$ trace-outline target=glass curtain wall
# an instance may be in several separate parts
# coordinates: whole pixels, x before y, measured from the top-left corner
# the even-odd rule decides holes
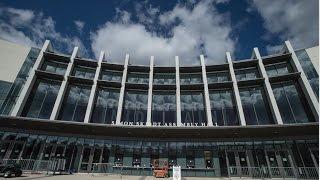
[[[270,107],[269,107],[263,87],[249,87],[251,88],[247,88],[239,89],[244,113],[247,126],[248,125],[257,125],[270,124],[274,124],[274,121],[271,115]]]
[[[125,92],[124,104],[123,108],[121,121],[124,123],[128,123],[129,124],[133,123],[134,125],[143,123],[144,124],[146,123],[147,115],[147,110],[148,92],[146,91],[139,91],[129,90]]]
[[[301,65],[303,70],[306,75],[313,90],[317,97],[319,98],[319,76],[308,55],[306,51],[306,50],[303,49],[295,52]]]
[[[149,74],[147,73],[130,72],[129,72],[128,74],[127,81],[128,83],[135,84],[148,84],[149,80]]]
[[[94,104],[91,118],[91,122],[94,123],[111,124],[113,121],[114,125],[116,121],[117,112],[119,97],[120,90],[118,89],[103,88],[99,88],[97,92]]]
[[[290,63],[288,62],[285,62],[281,63],[268,65],[265,67],[268,77],[278,76],[288,74],[293,72],[293,70]]]
[[[170,125],[168,124],[175,125],[176,123],[176,94],[175,92],[159,91],[155,91],[153,92],[152,105],[152,123],[158,125]]]
[[[206,126],[207,123],[204,104],[203,92],[198,92],[194,91],[192,92],[181,92],[181,122],[187,124],[188,123],[195,126],[201,126],[203,122]]]
[[[52,111],[52,109],[55,103],[60,86],[61,82],[54,81],[50,80],[37,80],[30,94],[22,112],[21,116],[25,117],[36,118],[45,119],[49,119]]]
[[[95,74],[95,70],[94,68],[90,68],[82,66],[78,66],[78,65],[74,67],[72,75],[76,77],[89,79],[93,79]]]
[[[236,107],[232,90],[211,90],[209,94],[211,104],[212,120],[214,125],[222,126],[226,126],[239,125],[239,121],[236,109],[238,107]]]
[[[245,80],[249,80],[256,79],[260,77],[258,70],[256,67],[249,67],[251,68],[237,69],[236,68],[235,73],[237,81]]]
[[[116,82],[121,83],[123,73],[120,71],[103,70],[102,70],[101,72],[100,79],[101,80],[112,82]]]
[[[282,118],[283,122],[286,124],[297,123],[301,123],[314,122],[315,120],[311,112],[310,113],[310,108],[297,82],[285,82],[283,83],[273,84],[272,86],[273,90]]]
[[[67,68],[68,64],[60,62],[52,61],[45,60],[44,64],[42,65],[41,70],[57,74],[64,75]]]
[[[229,72],[227,71],[223,71],[219,72],[208,72],[207,75],[207,80],[209,84],[212,83],[220,83],[228,81],[230,81],[230,79]]]
[[[65,93],[65,98],[61,107],[61,111],[59,117],[60,120],[68,121],[83,122],[89,98],[91,89],[91,87],[83,85],[75,85],[71,84],[68,88],[66,95]]]
[[[180,76],[180,84],[183,85],[197,84],[201,84],[202,82],[202,76],[201,72],[197,73],[181,73]]]
[[[158,85],[174,85],[176,83],[175,78],[175,73],[155,73],[153,77],[153,84]]]

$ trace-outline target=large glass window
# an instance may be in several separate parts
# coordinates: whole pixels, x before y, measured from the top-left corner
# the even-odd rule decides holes
[[[128,74],[127,81],[128,83],[135,84],[148,84],[149,80],[149,74],[147,73],[130,72],[129,72]]]
[[[93,79],[95,74],[95,69],[93,68],[86,67],[82,66],[78,66],[78,65],[74,67],[72,75],[76,77],[89,79]]]
[[[63,75],[64,75],[67,68],[68,64],[60,62],[52,61],[50,61],[46,60],[43,65],[42,64],[41,70],[49,72],[58,74]]]
[[[40,49],[35,48],[31,48],[30,52],[29,53],[21,67],[17,76],[8,93],[6,98],[3,103],[1,108],[0,111],[1,114],[6,114],[6,115],[10,114],[13,109],[14,105],[15,105],[18,98],[23,87],[36,60],[40,51]]]
[[[268,76],[270,77],[282,75],[288,74],[292,72],[293,72],[293,70],[289,62],[285,62],[281,63],[268,65],[267,64],[265,68]]]
[[[281,114],[282,119],[285,124],[295,123],[299,123],[314,122],[315,120],[310,111],[307,101],[304,96],[297,83],[289,82],[285,82],[287,83],[281,83],[272,85],[274,94]]]
[[[224,71],[220,72],[207,72],[207,80],[209,84],[212,83],[219,83],[223,82],[230,81],[229,72],[227,71]]]
[[[122,122],[127,123],[130,125],[131,123],[134,125],[143,123],[144,124],[145,124],[147,116],[147,106],[148,96],[147,91],[130,91],[130,90],[125,92],[125,98],[124,105],[122,113]]]
[[[201,72],[199,73],[184,73],[180,74],[180,81],[181,85],[197,84],[201,84],[202,82],[202,76]]]
[[[237,81],[245,80],[249,80],[256,79],[260,77],[259,73],[256,67],[250,67],[252,68],[248,68],[235,70],[235,73]]]
[[[223,126],[239,125],[239,122],[236,110],[236,106],[234,102],[234,98],[232,92],[232,90],[212,90],[209,95],[211,104],[212,120],[214,125]]]
[[[25,105],[22,113],[21,116],[26,117],[45,119],[49,119],[52,111],[52,109],[55,103],[60,86],[60,82],[53,81],[47,80],[37,80],[31,92]]]
[[[87,86],[81,85],[69,85],[64,101],[61,107],[62,108],[60,114],[59,119],[66,121],[70,121],[83,122],[89,98],[91,89],[92,88]]]
[[[159,125],[163,125],[167,124],[168,126],[171,122],[172,126],[174,124],[176,124],[176,93],[174,92],[155,92],[157,91],[153,92],[152,105],[152,123]]]
[[[319,76],[308,55],[306,51],[304,49],[295,52],[301,65],[303,70],[306,75],[313,90],[317,97],[319,97]]]
[[[175,73],[155,73],[153,77],[153,84],[158,85],[174,85],[176,83],[175,80]]]
[[[270,124],[274,124],[274,121],[271,115],[271,113],[266,97],[265,93],[262,87],[251,87],[253,88],[240,89],[240,95],[242,103],[244,113],[247,126],[248,125],[257,125]]]
[[[117,82],[121,83],[123,73],[120,71],[103,70],[102,70],[101,72],[100,79],[106,81],[113,82]]]
[[[182,92],[181,95],[181,121],[187,125],[188,123],[195,126],[200,126],[203,124],[207,124],[205,110],[204,106],[203,93],[201,92]]]
[[[91,118],[91,122],[95,123],[110,124],[113,122],[115,123],[117,114],[118,103],[119,97],[119,89],[106,89],[100,88],[97,92],[93,110]]]

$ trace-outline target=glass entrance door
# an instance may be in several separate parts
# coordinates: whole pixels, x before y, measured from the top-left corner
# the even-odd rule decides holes
[[[19,159],[21,156],[24,145],[24,142],[17,142],[15,143],[10,155],[9,159]]]
[[[0,160],[4,159],[9,149],[10,143],[11,142],[0,142]]]
[[[102,159],[102,148],[89,147],[85,147],[83,151],[82,158],[79,171],[86,172],[91,172],[93,168],[93,164],[96,163],[100,163]]]

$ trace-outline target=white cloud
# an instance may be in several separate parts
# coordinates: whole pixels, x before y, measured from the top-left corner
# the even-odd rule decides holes
[[[50,39],[54,44],[54,49],[59,50],[66,50],[67,52],[71,52],[74,46],[78,46],[81,50],[82,54],[87,54],[87,50],[85,49],[83,44],[81,40],[77,37],[70,37],[62,35],[56,31],[55,26],[55,21],[50,17],[45,17],[42,12],[36,13],[30,10],[10,8],[6,7],[0,7],[0,36],[1,38],[12,42],[35,47],[41,47],[46,39]]]
[[[288,1],[284,0],[270,0],[266,1],[262,0],[253,0],[252,2],[253,7],[260,13],[264,20],[264,24],[265,28],[270,32],[268,33],[279,35],[281,40],[285,40],[289,39],[292,43],[295,49],[309,47],[318,44],[319,20],[319,4],[318,0],[292,0]],[[271,35],[266,35],[267,37]]]
[[[81,34],[84,27],[85,23],[83,21],[77,20],[73,22],[75,23],[77,29]]]
[[[126,52],[130,53],[132,58],[131,62],[135,64],[147,64],[151,55],[155,56],[155,64],[168,65],[174,65],[174,56],[179,54],[182,64],[190,65],[195,64],[199,64],[199,56],[203,50],[206,52],[208,64],[225,62],[225,51],[234,51],[235,42],[230,38],[231,28],[228,15],[218,13],[215,7],[215,3],[221,2],[202,1],[195,5],[193,9],[188,8],[179,4],[171,11],[157,15],[163,27],[173,26],[170,37],[166,37],[153,32],[148,31],[144,25],[139,23],[133,23],[130,19],[125,22],[107,22],[95,32],[92,32],[91,36],[92,42],[91,47],[96,57],[98,57],[100,50],[104,50],[113,61],[123,61]],[[157,14],[157,9],[152,9],[150,13]],[[176,19],[181,23],[174,23]],[[220,1],[224,3],[225,1]]]

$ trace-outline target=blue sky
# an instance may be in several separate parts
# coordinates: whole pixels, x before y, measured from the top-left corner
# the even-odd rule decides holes
[[[201,53],[206,55],[207,64],[217,64],[225,61],[225,52],[230,51],[235,59],[243,59],[250,58],[253,47],[259,47],[261,54],[271,53],[280,48],[284,40],[290,39],[295,49],[318,45],[319,18],[318,1],[314,0],[211,0],[199,1],[195,0],[179,1],[154,1],[150,0],[142,1],[118,0],[64,1],[60,0],[42,1],[31,0],[27,1],[4,0],[0,1],[0,38],[22,44],[40,47],[45,39],[51,39],[54,49],[61,52],[70,53],[74,46],[79,46],[82,56],[96,59],[102,49],[107,53],[107,59],[112,62],[123,62],[126,51],[130,54],[132,64],[147,64],[151,55],[155,55],[155,64],[160,65],[173,65],[175,55],[179,55],[182,65],[193,65],[199,63],[198,58]]]

